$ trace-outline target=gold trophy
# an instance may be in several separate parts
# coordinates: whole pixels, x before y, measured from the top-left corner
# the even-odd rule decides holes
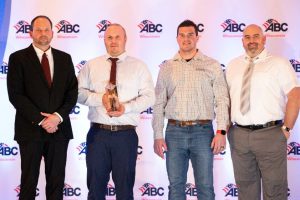
[[[117,86],[111,83],[109,83],[106,88],[109,94],[109,98],[108,96],[109,99],[111,111],[117,111],[117,108],[118,104],[117,106],[118,99]]]

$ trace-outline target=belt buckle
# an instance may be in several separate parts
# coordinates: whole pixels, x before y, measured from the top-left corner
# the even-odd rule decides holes
[[[110,131],[114,132],[117,131],[118,131],[118,127],[114,125],[111,125],[110,127]]]
[[[183,121],[179,121],[178,125],[181,127],[187,126],[186,125],[184,121]]]
[[[192,121],[180,121],[178,125],[181,127],[185,127],[194,125],[194,122]]]
[[[276,125],[276,121],[271,121],[267,123],[264,125],[267,127],[275,126]]]
[[[254,125],[249,125],[249,129],[251,130],[255,130],[256,129],[256,125],[252,124]]]
[[[192,126],[196,124],[192,121],[186,121],[186,125],[188,126]]]

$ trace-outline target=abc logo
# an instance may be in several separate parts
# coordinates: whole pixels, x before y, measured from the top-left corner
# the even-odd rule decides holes
[[[58,33],[62,32],[65,33],[73,33],[71,32],[78,33],[79,31],[79,25],[77,24],[73,25],[69,24],[65,24],[67,25],[63,25],[59,30]]]
[[[108,184],[106,192],[106,196],[115,196],[116,195],[116,191],[114,187],[110,184]]]
[[[86,146],[86,142],[84,142],[80,144],[77,148],[79,151],[79,155],[84,154],[86,154],[87,149]]]
[[[164,194],[164,189],[161,187],[156,188],[154,187],[150,187],[146,189],[146,190],[142,195],[142,196],[146,195],[151,196],[158,196],[156,195],[160,196],[163,196]]]
[[[238,188],[232,188],[226,193],[225,198],[227,196],[238,197]]]
[[[236,185],[231,183],[229,183],[223,190],[225,193],[225,197],[227,196],[238,197],[238,189]]]
[[[141,113],[141,114],[145,113],[146,114],[153,114],[153,109],[154,108],[150,107],[148,109],[142,112]]]
[[[77,105],[75,105],[72,109],[70,113],[71,114],[79,114],[80,112],[80,107]]]
[[[16,33],[21,33],[19,32],[24,33],[29,33],[30,31],[30,27],[32,26],[28,25],[24,25],[22,26],[18,29]]]
[[[137,154],[140,155],[143,153],[143,149],[142,146],[138,146],[137,150]]]
[[[86,145],[79,153],[79,155],[84,154],[86,154]]]
[[[160,24],[154,25],[156,24],[148,24],[150,23],[147,24],[142,28],[140,32],[142,33],[143,32],[153,33],[156,32],[162,32],[162,25]]]
[[[63,195],[66,196],[80,196],[81,194],[81,189],[77,187],[78,188],[67,187],[66,189],[66,186],[63,190]]]
[[[289,156],[291,154],[296,155],[300,155],[300,146],[294,146],[288,153]]]
[[[225,31],[232,32],[243,32],[244,28],[246,25],[243,23],[239,23],[241,24],[228,24],[228,25],[224,30],[223,32],[227,32]]]
[[[197,25],[197,28],[198,32],[203,32],[204,30],[204,24],[200,23]]]
[[[99,22],[96,26],[98,29],[99,27],[99,29],[98,33],[105,32],[108,27],[111,23],[111,22],[107,20],[103,20]]]
[[[12,155],[14,156],[18,154],[18,149],[17,147],[13,147],[9,148],[11,147],[6,147],[2,146],[0,149],[0,155],[4,156],[8,156]]]
[[[79,26],[80,25],[76,24],[73,25],[69,23],[69,22],[65,20],[61,20],[56,26],[58,30],[57,34],[58,33],[77,33],[81,30],[79,30]]]
[[[186,195],[193,196],[197,196],[197,190],[194,184],[189,183],[187,184],[186,185],[186,190],[185,191]]]
[[[290,62],[292,65],[295,71],[296,72],[300,72],[300,62],[294,59],[291,59]]]
[[[197,189],[195,188],[190,188],[186,190],[186,195],[193,196],[197,196]]]
[[[8,70],[8,66],[7,63],[3,62],[3,63],[0,68],[0,73],[3,74],[7,74]]]
[[[99,28],[99,29],[98,33],[105,32],[106,31],[108,26],[110,25],[108,24],[104,25],[103,27]]]
[[[282,24],[278,23],[273,23],[271,24],[266,28],[265,32],[271,31],[272,32],[278,32],[282,31],[285,32],[289,29],[287,28],[288,24],[286,23],[280,23]]]
[[[296,64],[292,65],[295,71],[296,72],[300,72],[300,64]],[[6,73],[7,73],[7,72],[6,71]]]

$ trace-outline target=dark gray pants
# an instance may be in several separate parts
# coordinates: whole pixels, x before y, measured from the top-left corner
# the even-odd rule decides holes
[[[236,183],[238,187],[238,192],[239,200],[261,200],[261,183],[262,181],[263,195],[263,200],[287,200],[287,141],[279,125],[254,131],[247,129],[234,126],[229,130],[228,138],[230,145]]]

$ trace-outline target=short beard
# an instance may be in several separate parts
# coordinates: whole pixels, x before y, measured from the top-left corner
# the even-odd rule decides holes
[[[248,51],[252,53],[253,55],[258,49],[258,44],[253,44],[255,45],[252,44],[250,45],[248,45]]]

